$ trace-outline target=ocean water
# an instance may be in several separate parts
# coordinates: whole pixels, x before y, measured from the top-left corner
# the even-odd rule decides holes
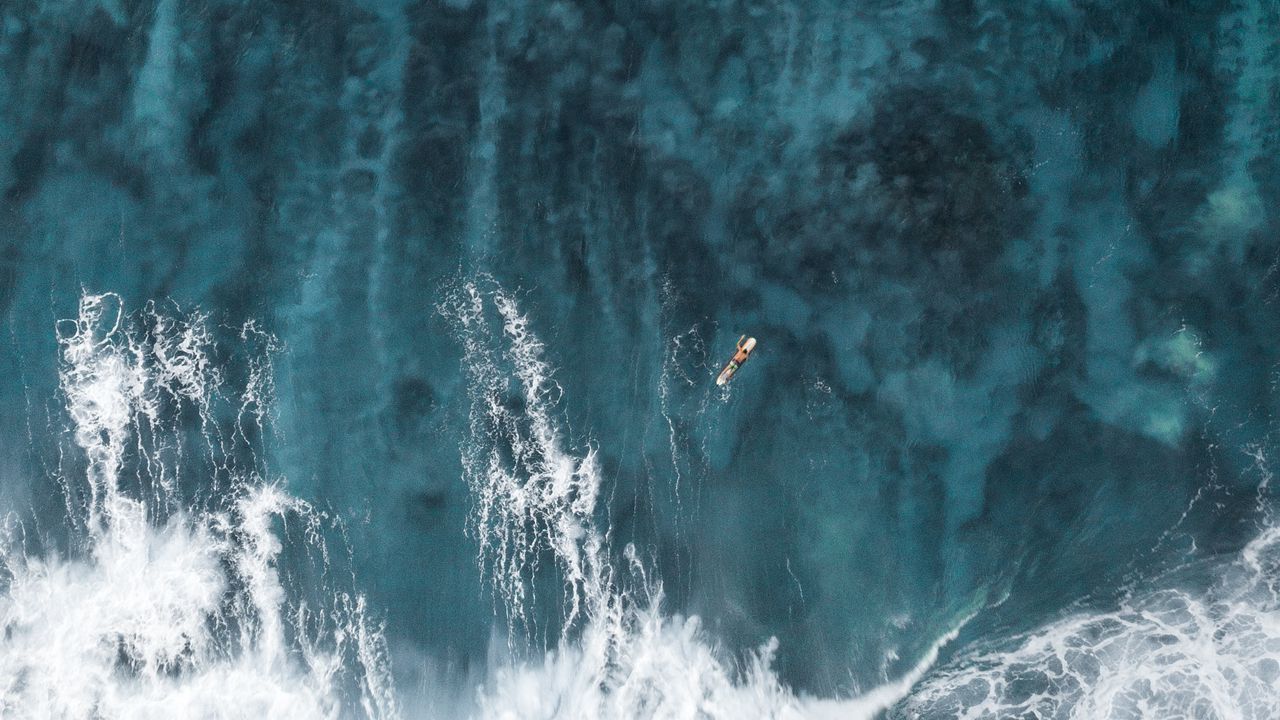
[[[131,0],[0,0],[0,716],[23,718],[1280,718],[1280,507],[1272,470],[1280,442],[1280,6],[1272,0],[969,0],[502,2]],[[725,388],[713,381],[742,333],[760,342],[751,360]]]

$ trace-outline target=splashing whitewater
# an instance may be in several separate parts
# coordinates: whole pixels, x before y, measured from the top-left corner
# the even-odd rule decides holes
[[[369,621],[363,598],[340,590],[310,604],[286,582],[280,566],[285,538],[299,537],[308,557],[326,567],[329,559],[320,536],[325,517],[269,481],[258,449],[271,391],[268,352],[275,349],[270,337],[249,323],[238,335],[250,351],[240,392],[232,392],[219,363],[208,318],[198,313],[170,317],[152,307],[131,316],[116,295],[84,295],[76,318],[58,323],[60,389],[65,398],[71,446],[64,450],[57,479],[66,499],[65,528],[71,551],[30,553],[24,519],[6,517],[0,551],[4,593],[0,597],[0,715],[7,717],[127,718],[192,717],[333,718],[355,714],[381,718],[398,716],[381,631]]]

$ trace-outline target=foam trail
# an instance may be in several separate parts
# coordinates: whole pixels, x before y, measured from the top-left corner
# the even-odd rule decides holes
[[[550,553],[564,585],[564,629],[556,647],[539,661],[494,665],[481,699],[480,716],[504,720],[572,717],[617,718],[869,718],[900,699],[936,660],[941,647],[955,638],[958,628],[938,640],[909,674],[854,700],[820,702],[801,698],[780,682],[770,666],[778,643],[772,638],[740,663],[728,662],[702,629],[699,619],[664,616],[662,583],[649,576],[633,546],[624,547],[625,572],[613,568],[608,536],[596,524],[596,505],[602,480],[592,447],[575,456],[556,419],[561,387],[554,382],[544,348],[511,294],[486,275],[453,291],[439,309],[457,323],[471,390],[471,444],[463,448],[463,462],[475,502],[471,531],[479,543],[480,561],[506,611],[512,630],[528,627],[533,584],[541,554]]]
[[[319,531],[323,517],[263,478],[261,459],[242,427],[245,412],[259,421],[270,385],[265,358],[249,360],[249,387],[229,398],[204,316],[166,317],[150,308],[138,317],[127,315],[116,295],[85,295],[76,319],[59,322],[60,376],[75,451],[64,452],[61,481],[68,498],[67,530],[85,549],[68,557],[27,555],[15,539],[22,534],[20,519],[8,516],[0,554],[5,579],[0,596],[0,717],[126,718],[209,717],[337,718],[361,712],[369,717],[394,717],[399,713],[385,681],[389,674],[380,632],[368,623],[362,600],[338,593],[311,609],[298,600],[279,569],[287,538],[277,528],[286,521],[302,529],[300,555],[326,562]],[[229,491],[202,503],[183,496],[183,469],[199,468],[229,485]],[[200,442],[185,444],[181,419],[186,411],[198,414]],[[70,471],[76,457],[84,462],[78,473]],[[243,338],[258,331],[247,325]]]

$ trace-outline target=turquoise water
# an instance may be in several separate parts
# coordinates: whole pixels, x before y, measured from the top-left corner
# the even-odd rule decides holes
[[[1272,2],[786,2],[442,3],[21,0],[0,5],[0,510],[6,513],[0,715],[148,717],[178,701],[191,716],[778,717],[1273,717],[1279,714],[1273,457],[1280,297],[1280,11]],[[726,389],[713,380],[744,332],[760,346]],[[51,642],[67,627],[88,628],[76,647]]]

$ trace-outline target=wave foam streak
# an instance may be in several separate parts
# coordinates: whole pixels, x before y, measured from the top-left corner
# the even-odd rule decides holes
[[[196,313],[176,320],[149,309],[137,317],[127,315],[114,295],[85,295],[77,319],[59,322],[60,379],[87,494],[79,490],[73,450],[63,452],[61,481],[67,496],[68,530],[78,551],[69,556],[27,556],[20,541],[22,522],[9,516],[0,553],[5,580],[0,601],[0,715],[7,717],[125,718],[178,717],[339,717],[353,712],[346,699],[354,695],[367,716],[392,718],[398,712],[385,680],[389,673],[381,633],[366,620],[362,600],[336,593],[315,608],[296,598],[280,572],[285,551],[328,565],[319,532],[324,517],[262,478],[266,470],[241,418],[247,412],[261,428],[263,395],[270,387],[264,357],[249,360],[245,392],[229,397],[206,318]],[[221,483],[226,489],[205,503],[185,498],[182,475],[200,470],[206,483]],[[278,527],[300,523],[305,547],[286,547]],[[258,331],[247,325],[242,339]]]
[[[559,392],[542,357],[543,348],[508,295],[499,289],[490,292],[502,334],[510,339],[508,351],[499,356],[485,310],[485,298],[476,284],[468,284],[441,309],[456,320],[461,330],[473,401],[470,423],[473,436],[497,441],[464,448],[463,463],[475,501],[472,524],[480,549],[480,558],[506,608],[510,623],[530,626],[525,610],[540,553],[549,548],[564,575],[568,626],[586,615],[595,616],[608,601],[598,590],[608,584],[607,565],[600,564],[601,538],[591,527],[598,486],[594,452],[588,452],[579,460],[563,450],[550,416]],[[500,368],[508,364],[514,368],[517,387],[513,391]]]

